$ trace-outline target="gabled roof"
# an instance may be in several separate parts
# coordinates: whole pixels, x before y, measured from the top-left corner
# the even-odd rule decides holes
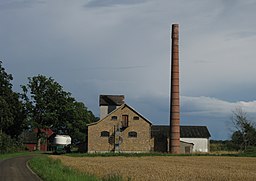
[[[37,143],[37,135],[38,129],[36,128],[32,131],[24,131],[21,133],[21,137],[23,141],[23,143]],[[45,135],[47,139],[48,139],[54,135],[56,135],[51,129],[47,128],[43,129],[40,129],[42,133],[43,133],[47,134]]]
[[[87,124],[87,126],[89,126],[97,124],[102,121],[108,117],[112,116],[115,112],[121,109],[125,109],[123,108],[127,107],[136,114],[141,117],[147,122],[151,125],[153,124],[146,118],[134,109],[128,105],[126,104],[122,104],[121,106],[113,111],[105,117],[102,119],[98,121],[93,123]]]
[[[127,107],[128,107],[128,108],[141,117],[147,122],[151,125],[153,124],[146,118],[141,114],[135,110],[135,109],[130,106],[126,104],[123,105]]]
[[[102,106],[110,106],[108,105],[117,106],[122,106],[120,105],[124,104],[124,99],[125,99],[124,95],[100,95],[99,101],[99,105]]]
[[[207,138],[211,137],[211,136],[206,126],[180,126],[180,137],[183,138]],[[166,136],[170,136],[169,135],[170,126],[164,125],[153,125],[151,129],[152,133],[152,135],[158,134],[160,133]]]

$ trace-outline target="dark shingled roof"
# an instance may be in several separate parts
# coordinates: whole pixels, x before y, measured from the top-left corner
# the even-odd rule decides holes
[[[183,138],[209,138],[211,136],[206,126],[180,126],[180,131],[181,135],[179,135]]]
[[[100,95],[99,101],[99,105],[101,106],[103,105],[104,106],[108,106],[110,105],[115,106],[122,106],[120,105],[124,104],[124,99],[125,99],[124,95]]]
[[[211,136],[206,126],[180,126],[180,137],[183,138],[207,138],[211,137]],[[161,135],[162,134],[166,136],[169,136],[169,126],[161,125],[155,125],[151,128],[152,131],[152,135],[159,134],[161,131]]]

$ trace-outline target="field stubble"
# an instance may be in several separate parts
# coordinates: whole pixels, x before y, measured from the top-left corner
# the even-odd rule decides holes
[[[174,156],[165,156],[129,157],[79,157],[57,156],[50,156],[55,159],[60,159],[63,164],[67,166],[72,167],[80,171],[95,175],[103,178],[109,175],[120,175],[126,180],[131,179],[132,181],[159,180],[198,180],[214,180],[218,181],[229,180],[256,180],[256,158],[235,157],[201,156],[184,156],[180,157]]]

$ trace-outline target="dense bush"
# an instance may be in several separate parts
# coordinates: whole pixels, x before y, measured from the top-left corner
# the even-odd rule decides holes
[[[0,133],[0,153],[2,154],[7,153],[11,153],[19,151],[24,150],[24,147],[21,141],[17,139],[18,140],[14,139],[13,139],[9,136],[4,133]]]
[[[232,140],[210,140],[210,150],[213,151],[238,151],[240,149],[239,145],[235,144]]]

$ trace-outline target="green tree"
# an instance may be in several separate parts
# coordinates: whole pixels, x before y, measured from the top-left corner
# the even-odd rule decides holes
[[[12,86],[11,82],[13,79],[12,75],[7,73],[3,67],[2,68],[2,63],[0,60],[0,133],[4,132],[4,133],[8,135],[12,138],[17,138],[18,136],[22,131],[25,126],[26,126],[24,121],[25,119],[25,115],[24,108],[20,100],[19,99],[19,94],[12,91]]]
[[[76,142],[82,142],[86,140],[86,125],[93,122],[97,120],[91,111],[87,110],[87,108],[82,102],[78,102],[74,101],[72,107],[72,114],[71,112],[72,117],[68,120],[66,121],[70,124],[67,125],[70,125],[68,129],[68,132],[71,137],[73,137],[75,143]]]
[[[241,150],[246,150],[248,146],[256,146],[256,129],[252,121],[249,120],[246,112],[245,112],[240,108],[239,108],[234,111],[233,110],[233,115],[232,120],[236,130],[232,135],[232,139],[233,143],[240,147]]]
[[[22,148],[22,145],[19,139],[19,136],[25,126],[26,126],[25,121],[25,115],[24,108],[20,100],[19,99],[19,94],[15,93],[12,89],[12,85],[11,82],[13,79],[12,75],[7,73],[3,67],[2,65],[2,61],[0,61],[0,153],[14,152]]]
[[[63,104],[70,94],[62,90],[62,87],[56,82],[52,78],[48,78],[42,75],[40,75],[33,77],[29,77],[29,84],[22,86],[23,92],[23,98],[26,108],[32,129],[37,128],[37,150],[40,150],[40,146],[41,140],[45,137],[45,133],[41,130],[44,129],[49,128],[58,123],[58,114],[60,107],[58,106]]]
[[[62,109],[61,107],[59,114],[59,120],[60,120],[55,127],[57,133],[70,135],[73,141],[73,143],[82,142],[86,140],[86,125],[90,123],[94,122],[98,120],[93,114],[92,112],[88,110],[86,106],[81,102],[77,102],[74,98],[70,97],[66,100],[66,102],[61,105]]]
[[[62,86],[53,79],[42,75],[39,75],[28,79],[29,79],[29,84],[22,86],[23,90],[23,97],[29,117],[32,128],[37,128],[38,131],[37,136],[37,149],[40,150],[40,140],[44,137],[44,133],[40,131],[46,128],[50,128],[58,134],[70,134],[73,140],[80,140],[87,135],[85,135],[85,130],[86,124],[96,120],[92,113],[88,111],[86,107],[81,103],[76,102],[69,92],[64,91]]]

